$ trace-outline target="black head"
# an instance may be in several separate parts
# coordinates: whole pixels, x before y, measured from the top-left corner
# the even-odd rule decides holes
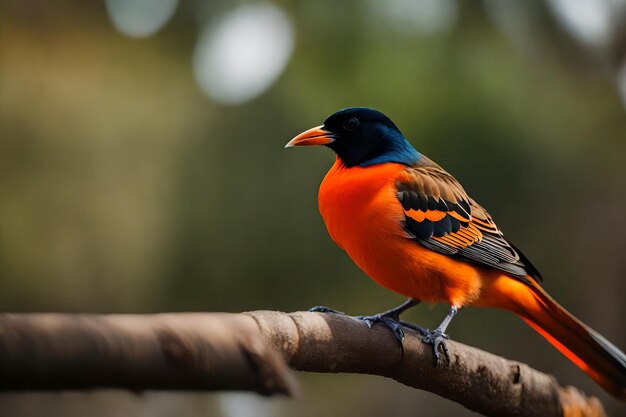
[[[380,163],[395,162],[410,165],[416,162],[419,158],[419,154],[408,142],[394,123],[386,116],[380,112],[369,108],[359,107],[354,107],[341,110],[328,117],[321,126],[309,130],[299,135],[287,144],[287,146],[325,145],[334,150],[346,166],[367,166]]]

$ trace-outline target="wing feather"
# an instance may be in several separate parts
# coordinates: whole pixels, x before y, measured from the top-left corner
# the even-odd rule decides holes
[[[408,168],[402,172],[397,181],[397,197],[403,207],[405,218],[405,229],[411,238],[429,249],[467,261],[498,269],[524,282],[528,282],[528,275],[538,282],[542,280],[537,270],[504,236],[486,210],[468,196],[456,179],[430,160],[424,158],[418,165]]]

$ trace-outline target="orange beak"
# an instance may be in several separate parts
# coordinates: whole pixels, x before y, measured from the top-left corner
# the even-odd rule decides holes
[[[305,131],[295,137],[285,145],[285,148],[297,146],[302,146],[325,145],[329,144],[335,141],[335,135],[331,132],[323,128],[323,124]]]

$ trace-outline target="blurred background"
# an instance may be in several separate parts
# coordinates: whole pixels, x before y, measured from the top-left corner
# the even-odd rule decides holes
[[[544,273],[546,289],[565,306],[621,348],[626,348],[626,217],[626,2],[618,0],[480,1],[433,0],[343,1],[216,1],[138,0],[72,1],[0,0],[0,310],[5,311],[116,312],[302,310],[321,303],[354,314],[374,314],[400,303],[402,298],[381,288],[364,276],[329,239],[317,210],[317,187],[334,158],[328,149],[284,150],[283,145],[294,135],[321,122],[339,108],[358,105],[374,107],[389,115],[416,147],[455,175],[476,200],[488,208],[502,229]],[[372,376],[300,374],[304,395],[297,400],[267,399],[251,394],[201,394],[101,392],[84,393],[0,395],[0,416],[292,416],[464,416],[472,413],[442,398]],[[526,363],[600,397],[612,416],[626,410],[516,317],[499,311],[464,309],[448,330],[454,339]],[[447,307],[421,306],[409,312],[407,319],[430,327],[440,322]]]

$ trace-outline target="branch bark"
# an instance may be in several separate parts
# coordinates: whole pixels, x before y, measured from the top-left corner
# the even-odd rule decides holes
[[[0,314],[0,391],[82,389],[112,387],[141,391],[151,389],[186,390],[252,390],[267,395],[279,393],[297,395],[297,384],[287,365],[299,371],[363,373],[389,377],[409,386],[429,391],[459,403],[470,409],[489,416],[605,416],[602,405],[595,397],[589,397],[572,387],[560,387],[554,378],[529,367],[453,341],[449,341],[450,365],[433,367],[434,359],[430,346],[423,344],[415,332],[407,331],[402,349],[389,331],[379,326],[369,329],[364,323],[347,316],[304,312],[290,313],[258,311],[240,314],[212,313],[194,313],[135,315]]]

